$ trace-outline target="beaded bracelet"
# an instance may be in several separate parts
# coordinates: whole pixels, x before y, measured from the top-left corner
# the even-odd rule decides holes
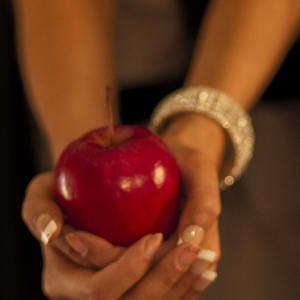
[[[151,117],[149,128],[155,132],[160,133],[168,120],[179,114],[190,112],[191,113],[199,113],[208,117],[219,123],[226,131],[232,143],[234,154],[230,159],[226,159],[220,172],[220,189],[223,190],[232,185],[238,179],[239,179],[247,167],[253,155],[254,141],[254,133],[251,118],[240,105],[225,93],[216,89],[203,86],[182,88],[172,93],[163,99],[156,107]]]

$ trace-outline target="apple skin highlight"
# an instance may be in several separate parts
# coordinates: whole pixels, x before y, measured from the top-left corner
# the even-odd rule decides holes
[[[93,130],[69,145],[62,154],[56,167],[55,178],[55,193],[57,201],[66,217],[66,221],[76,229],[90,232],[103,238],[115,245],[128,246],[146,234],[161,232],[166,238],[175,230],[178,218],[180,193],[180,175],[176,161],[169,149],[159,136],[145,128],[136,126],[114,126],[114,136],[111,135],[108,127]]]

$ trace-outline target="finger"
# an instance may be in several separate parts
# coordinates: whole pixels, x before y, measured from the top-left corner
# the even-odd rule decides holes
[[[193,288],[197,293],[198,291],[198,295],[200,295],[217,279],[218,275],[216,271],[214,270],[218,267],[217,266],[216,264],[213,264],[209,269],[203,272],[198,280],[194,283]]]
[[[215,270],[217,266],[215,265],[217,264],[213,264],[210,268],[202,273],[200,277],[196,280],[192,286],[187,292],[181,299],[184,300],[193,300],[202,295],[205,290],[217,279],[218,275],[216,271]]]
[[[202,294],[216,279],[218,275],[217,272],[217,264],[220,259],[221,255],[220,243],[219,226],[217,219],[207,232],[204,240],[201,246],[207,250],[198,252],[200,257],[201,255],[203,259],[199,260],[196,260],[195,264],[192,266],[191,271],[198,276],[186,294],[192,294],[194,297],[197,293],[198,296]]]
[[[168,239],[164,240],[164,241],[161,246],[154,258],[153,261],[155,263],[159,262],[162,258],[176,246],[177,239],[177,234],[175,233],[173,233]]]
[[[220,194],[218,176],[218,171],[215,164],[198,157],[191,161],[191,163],[187,163],[182,169],[182,175],[186,192],[187,201],[184,208],[179,226],[183,229],[186,226],[190,224],[195,224],[200,226],[205,230],[207,230],[215,220],[219,217],[221,210]]]
[[[116,246],[113,245],[107,241],[95,235],[88,232],[80,231],[73,231],[67,232],[64,236],[66,242],[70,247],[68,254],[72,259],[79,259],[80,263],[84,259],[88,266],[98,268],[102,268],[110,264],[115,261],[124,253],[125,249],[124,247]]]
[[[220,257],[220,246],[218,229],[217,222],[216,222],[207,233],[207,238],[202,242],[201,249],[198,254],[196,259],[192,265],[189,271],[178,281],[168,293],[164,299],[165,300],[171,300],[180,299],[186,294],[189,289],[192,289],[194,283],[200,279],[202,274],[207,270],[211,268],[211,266],[215,266]]]
[[[44,247],[45,257],[45,265],[43,285],[46,294],[51,299],[70,299],[74,300],[81,299],[117,299],[136,283],[148,270],[152,259],[159,247],[162,241],[162,234],[150,235],[144,237],[128,248],[118,260],[102,270],[96,272],[91,269],[81,268],[65,258],[63,254],[53,247]]]
[[[91,269],[80,267],[76,264],[66,258],[64,254],[59,250],[54,247],[51,244],[46,247],[42,247],[43,249],[44,258],[42,282],[42,288],[44,293],[48,299],[69,299],[76,300],[87,299],[86,294],[85,288],[87,287],[89,280],[95,271]]]
[[[119,258],[124,253],[125,247],[115,246],[107,241],[91,233],[83,231],[75,231],[75,229],[68,225],[63,225],[62,234],[51,243],[54,246],[67,256],[71,260],[81,266],[86,267],[90,267],[98,269],[106,266]],[[153,263],[157,262],[171,250],[176,244],[177,237],[174,233],[170,238],[163,242],[162,246],[159,249],[153,260]]]
[[[138,299],[149,300],[161,299],[185,273],[190,267],[196,258],[198,251],[186,243],[178,246],[174,249],[162,259],[162,261],[157,264],[124,298],[128,300],[131,299],[140,300]]]
[[[196,157],[190,156],[191,161],[188,160],[184,166],[182,166],[182,174],[183,182],[186,192],[187,199],[182,212],[179,223],[177,232],[181,240],[178,242],[189,242],[196,246],[200,246],[204,235],[218,218],[221,211],[221,205],[218,178],[218,171],[214,163],[212,163],[203,159],[197,153]]]
[[[147,235],[136,243],[129,247],[119,259],[119,260],[111,264],[101,271],[94,275],[91,281],[91,292],[88,299],[117,299],[142,278],[149,269],[151,265],[151,262],[161,244],[163,238],[162,234],[156,234],[152,235]]]
[[[50,244],[66,256],[68,259],[82,267],[94,268],[95,266],[92,265],[84,256],[73,250],[73,249],[69,244],[66,239],[65,235],[71,232],[75,231],[75,229],[68,225],[64,225],[62,228],[61,234],[54,240],[50,242]]]
[[[48,172],[36,176],[30,183],[27,188],[22,209],[22,218],[34,236],[45,244],[54,239],[59,235],[63,224],[63,215],[60,208],[55,201],[54,190],[54,172]]]
[[[82,257],[86,261],[82,264],[85,266],[95,267],[98,268],[102,268],[119,258],[121,254],[125,251],[125,247],[116,246],[112,245],[107,241],[99,237],[87,232],[81,231],[75,231],[74,229],[68,231],[65,236],[64,243],[61,248],[70,258],[77,262],[82,262]],[[176,246],[177,236],[174,234],[164,241],[153,259],[153,263],[157,263],[159,261],[170,251]],[[65,244],[67,244],[71,247],[66,247]],[[69,227],[68,225],[65,227]]]
[[[164,300],[172,300],[181,299],[189,290],[193,288],[193,286],[201,277],[204,272],[210,268],[214,261],[216,257],[216,252],[206,249],[202,249],[198,254],[196,259],[192,265],[189,271],[177,282],[167,294],[164,298]]]

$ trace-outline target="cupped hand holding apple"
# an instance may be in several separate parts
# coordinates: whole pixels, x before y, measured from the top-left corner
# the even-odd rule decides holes
[[[98,237],[94,237],[101,251],[97,254],[101,260],[101,268],[91,268],[85,267],[74,261],[58,248],[54,247],[54,242],[63,237],[60,235],[46,245],[42,244],[44,259],[43,282],[43,290],[50,299],[70,299],[74,300],[93,299],[146,299],[161,299],[172,287],[175,282],[179,280],[196,257],[197,253],[196,249],[192,249],[188,244],[184,244],[169,252],[154,268],[152,261],[162,242],[162,234],[151,234],[145,236],[127,248],[116,247]],[[58,225],[55,235],[59,233],[59,228],[62,228],[62,216],[51,191],[54,181],[53,173],[46,173],[36,177],[29,185],[23,211],[23,215],[26,222],[35,233],[39,236],[38,232],[40,223],[40,218],[32,224],[30,217],[38,216],[44,218],[46,213],[52,213],[54,218]]]
[[[154,257],[145,256],[144,252],[149,234],[128,248],[114,246],[106,241],[90,233],[73,231],[63,224],[63,216],[54,198],[52,189],[54,181],[54,175],[52,171],[38,176],[31,182],[27,190],[27,194],[23,208],[23,216],[26,223],[35,235],[39,238],[45,231],[45,217],[51,217],[57,227],[47,245],[42,244],[44,257],[43,288],[48,297],[58,299],[88,299],[105,295],[111,299],[145,299],[144,297],[151,299],[179,299],[188,289],[188,283],[192,284],[196,279],[196,275],[187,271],[194,261],[198,252],[196,248],[190,246],[188,242],[175,247],[174,242],[163,255],[154,254],[158,249],[161,242],[161,235],[151,235],[154,239],[149,245]],[[78,251],[78,242],[75,248],[77,252],[71,250],[66,242],[65,235],[70,229],[73,240],[72,248],[74,244],[74,236],[80,239],[86,249],[83,253]],[[92,267],[83,262],[87,260],[94,262]],[[166,247],[167,240],[161,248]]]
[[[205,265],[211,270],[215,270],[217,261],[220,254],[218,226],[218,218],[220,207],[220,202],[218,182],[218,168],[222,151],[222,145],[223,133],[210,121],[200,116],[186,115],[174,120],[163,134],[163,138],[176,157],[183,179],[186,202],[175,234],[163,243],[152,262],[159,265],[162,258],[170,254],[175,245],[178,237],[186,237],[186,231],[192,224],[204,229],[205,234],[200,247],[217,253],[213,263]],[[78,232],[66,227],[63,222],[63,216],[61,210],[54,200],[53,188],[54,180],[53,173],[39,175],[29,186],[26,199],[23,208],[23,215],[25,222],[39,240],[42,233],[47,232],[47,225],[53,221],[56,226],[52,232],[49,244],[44,248],[45,257],[51,257],[54,262],[45,266],[45,271],[53,274],[61,272],[56,268],[56,261],[62,254],[67,263],[74,262],[78,268],[87,267],[93,270],[109,265],[125,252],[126,248],[114,246],[95,235],[80,231]],[[192,300],[201,293],[210,282],[202,279],[190,272],[185,272],[177,282],[171,286],[166,294],[171,296],[165,299],[179,299],[173,295],[190,295]],[[196,132],[193,128],[197,127],[207,129]],[[60,277],[61,283],[68,280],[64,279]],[[213,143],[219,140],[219,146]],[[192,288],[196,284],[197,289]],[[167,280],[165,277],[160,280]]]
[[[160,241],[155,249],[156,254],[148,265],[157,265],[152,271],[147,271],[147,266],[137,280],[140,284],[138,288],[131,291],[136,295],[145,295],[145,291],[155,282],[169,281],[170,285],[166,288],[157,290],[165,293],[167,299],[179,299],[184,295],[189,295],[192,300],[203,291],[215,277],[216,262],[220,255],[218,225],[218,218],[220,210],[220,202],[218,182],[218,167],[220,163],[224,141],[223,133],[213,122],[197,115],[185,115],[175,119],[165,130],[162,137],[175,156],[180,169],[186,201],[180,218],[178,227],[172,236],[159,247]],[[114,245],[102,238],[84,231],[76,231],[64,224],[62,212],[55,201],[53,192],[54,178],[53,172],[36,177],[29,187],[23,209],[23,218],[35,236],[48,245],[43,247],[46,261],[45,274],[56,274],[60,276],[45,276],[46,280],[45,285],[56,292],[57,285],[52,281],[70,282],[70,273],[75,283],[84,275],[77,271],[85,266],[92,275],[98,269],[104,271],[123,257],[129,256],[137,263],[137,256],[130,249],[141,243],[139,238],[147,233],[142,231],[138,232],[128,230],[130,239],[120,241],[125,234],[117,235],[120,231],[118,225],[115,231],[105,237],[116,243],[133,244],[129,249]],[[135,172],[124,174],[120,164],[117,169],[107,168],[112,176],[117,175],[118,180],[114,180],[124,192],[131,191],[131,187],[138,188],[137,172],[141,176],[141,170],[148,171],[143,176],[144,182],[150,184],[150,188],[161,188],[163,183],[167,182],[163,197],[159,198],[159,209],[165,204],[168,209],[162,209],[172,223],[160,223],[160,230],[155,229],[151,233],[164,230],[169,235],[174,228],[174,216],[177,216],[179,190],[178,169],[173,157],[163,142],[145,129],[137,127],[113,127],[92,132],[73,144],[71,155],[66,157],[62,156],[62,162],[56,174],[57,195],[62,194],[67,205],[77,199],[79,206],[75,212],[76,218],[80,212],[80,208],[86,209],[81,201],[83,190],[81,186],[75,190],[67,172],[73,169],[80,179],[92,180],[98,169],[96,160],[89,169],[85,159],[77,160],[84,151],[95,152],[91,158],[98,158],[98,151],[106,153],[103,164],[116,163],[113,159],[108,159],[109,155],[115,156],[114,151],[128,153],[130,158],[139,147],[131,147],[129,141],[137,139],[146,148],[145,153],[149,157],[152,148],[156,157],[158,149],[168,158],[157,161],[147,160],[146,167],[142,164],[133,165]],[[193,250],[185,251],[182,245],[175,246],[179,237],[185,246],[192,245],[197,253],[201,248],[210,253],[210,260],[206,257],[201,257],[194,262]],[[180,260],[180,251],[186,252],[184,262],[189,258],[188,266],[184,272],[179,272],[176,266]],[[130,208],[134,210],[129,220],[138,212],[133,201]],[[58,263],[67,267],[65,272],[56,268]],[[210,276],[201,279],[201,273],[208,270]],[[207,129],[198,132],[194,130],[195,126]],[[163,268],[170,271],[158,276]],[[108,213],[108,223],[115,219]],[[102,184],[100,190],[95,187],[94,191],[103,193]],[[93,232],[104,237],[105,232]],[[93,199],[93,195],[87,192],[88,198]],[[149,187],[144,199],[152,199],[146,197],[150,191]],[[168,202],[162,201],[166,194]],[[104,193],[105,198],[109,199],[110,195]],[[132,170],[129,165],[125,173]],[[139,201],[145,200],[139,195]],[[65,290],[66,295],[72,291]],[[87,171],[88,176],[82,176]],[[186,272],[191,265],[191,271]],[[88,230],[93,231],[92,225]],[[150,138],[150,145],[146,138]],[[72,158],[70,163],[68,157]],[[103,180],[107,180],[104,175]]]

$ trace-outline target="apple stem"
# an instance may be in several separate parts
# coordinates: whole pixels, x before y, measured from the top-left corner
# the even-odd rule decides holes
[[[108,120],[109,134],[111,138],[112,140],[114,136],[114,124],[113,115],[112,106],[111,91],[111,87],[107,85],[106,88],[106,96],[108,111]]]

